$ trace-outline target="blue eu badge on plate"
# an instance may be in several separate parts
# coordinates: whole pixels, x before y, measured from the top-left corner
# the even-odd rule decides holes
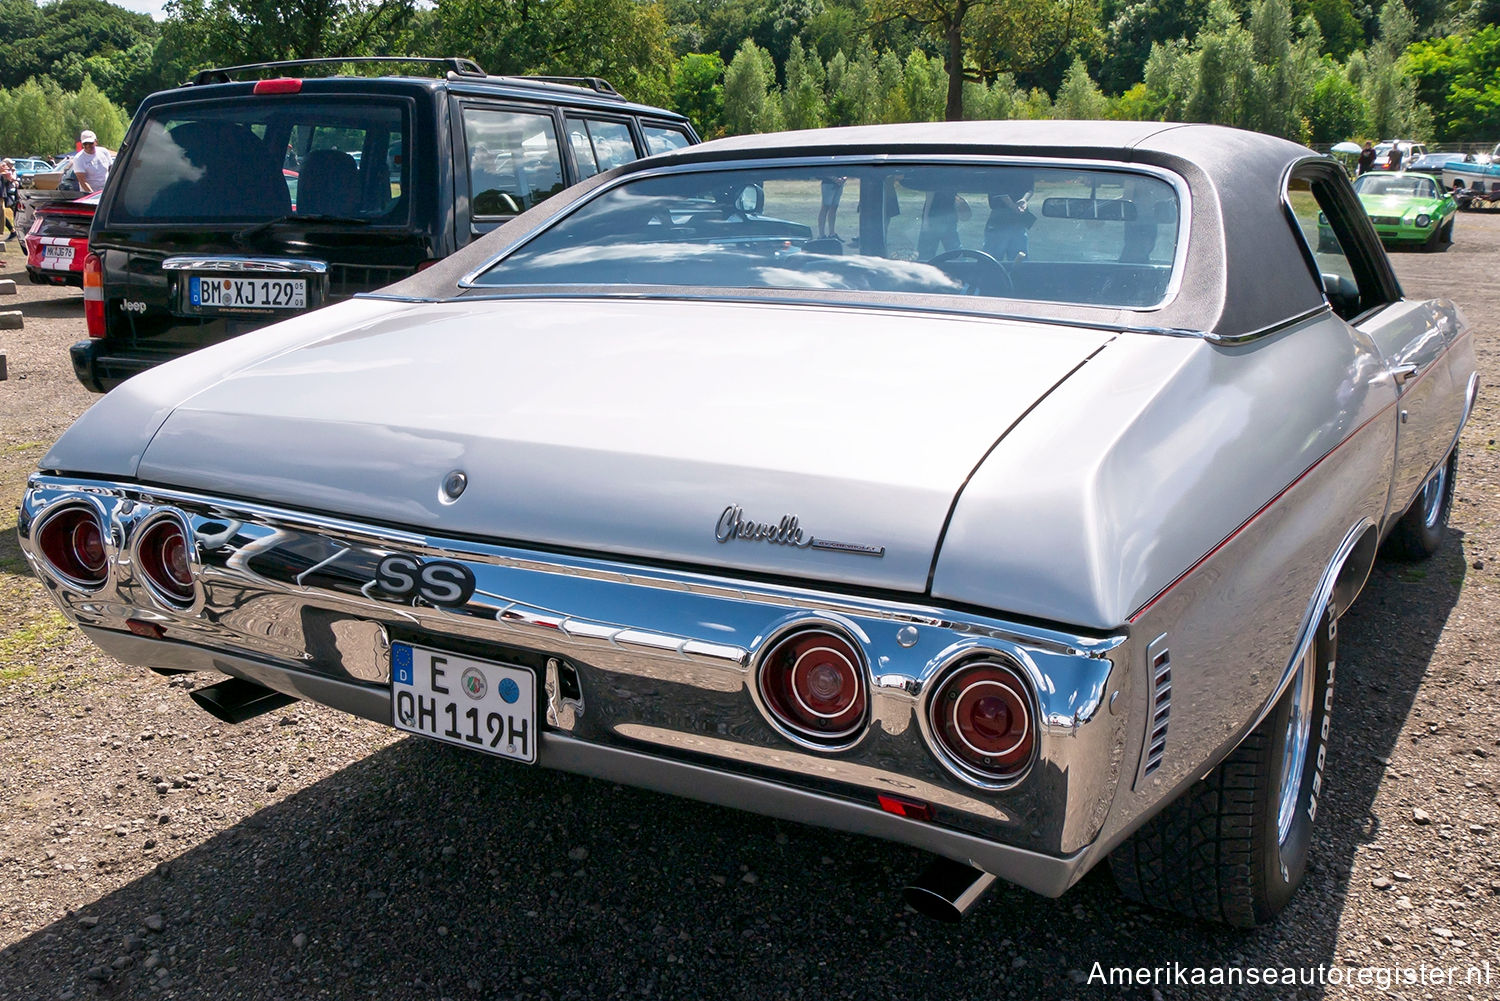
[[[404,644],[394,644],[392,648],[392,666],[393,678],[398,684],[409,685],[413,684],[413,660],[411,648]]]

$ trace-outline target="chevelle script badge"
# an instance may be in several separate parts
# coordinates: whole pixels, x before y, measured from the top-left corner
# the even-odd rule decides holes
[[[785,515],[776,523],[752,521],[744,518],[741,506],[731,504],[721,513],[716,526],[715,537],[718,542],[727,543],[735,539],[789,546],[800,549],[811,548],[877,557],[883,557],[886,548],[836,541],[815,537],[804,532],[796,515]]]

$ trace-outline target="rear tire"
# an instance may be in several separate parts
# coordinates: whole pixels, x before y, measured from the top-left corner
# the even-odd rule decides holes
[[[1111,870],[1122,892],[1133,900],[1197,917],[1248,929],[1272,920],[1285,908],[1305,874],[1320,797],[1325,787],[1323,772],[1330,728],[1337,641],[1335,618],[1325,609],[1314,638],[1283,695],[1266,719],[1208,776],[1194,784],[1110,855]]]
[[[1447,523],[1451,509],[1457,469],[1457,448],[1430,476],[1388,537],[1384,549],[1386,555],[1404,561],[1418,561],[1428,559],[1440,549],[1446,537]]]

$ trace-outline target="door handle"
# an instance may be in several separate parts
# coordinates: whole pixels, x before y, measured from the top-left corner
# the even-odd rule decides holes
[[[1396,366],[1391,369],[1391,373],[1393,377],[1398,385],[1404,385],[1415,377],[1419,371],[1419,366],[1412,364],[1403,364],[1405,365]]]

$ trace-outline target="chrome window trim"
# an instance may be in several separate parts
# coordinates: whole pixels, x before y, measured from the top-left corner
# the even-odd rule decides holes
[[[1182,289],[1193,209],[1190,187],[1182,176],[1154,165],[1121,161],[1075,158],[998,156],[974,154],[853,154],[846,156],[767,157],[706,163],[668,164],[625,173],[601,184],[558,214],[538,224],[501,251],[458,279],[459,289],[494,288],[477,282],[479,277],[544,232],[560,224],[584,206],[620,186],[640,180],[683,173],[724,172],[773,168],[826,167],[833,165],[888,166],[907,164],[968,166],[1012,166],[1071,169],[1147,175],[1169,184],[1178,198],[1177,237],[1169,280],[1160,301],[1149,307],[1092,304],[1055,300],[1022,300],[1087,309],[1149,313],[1169,307]],[[1003,297],[974,297],[1004,301]],[[741,293],[761,290],[737,289]]]

